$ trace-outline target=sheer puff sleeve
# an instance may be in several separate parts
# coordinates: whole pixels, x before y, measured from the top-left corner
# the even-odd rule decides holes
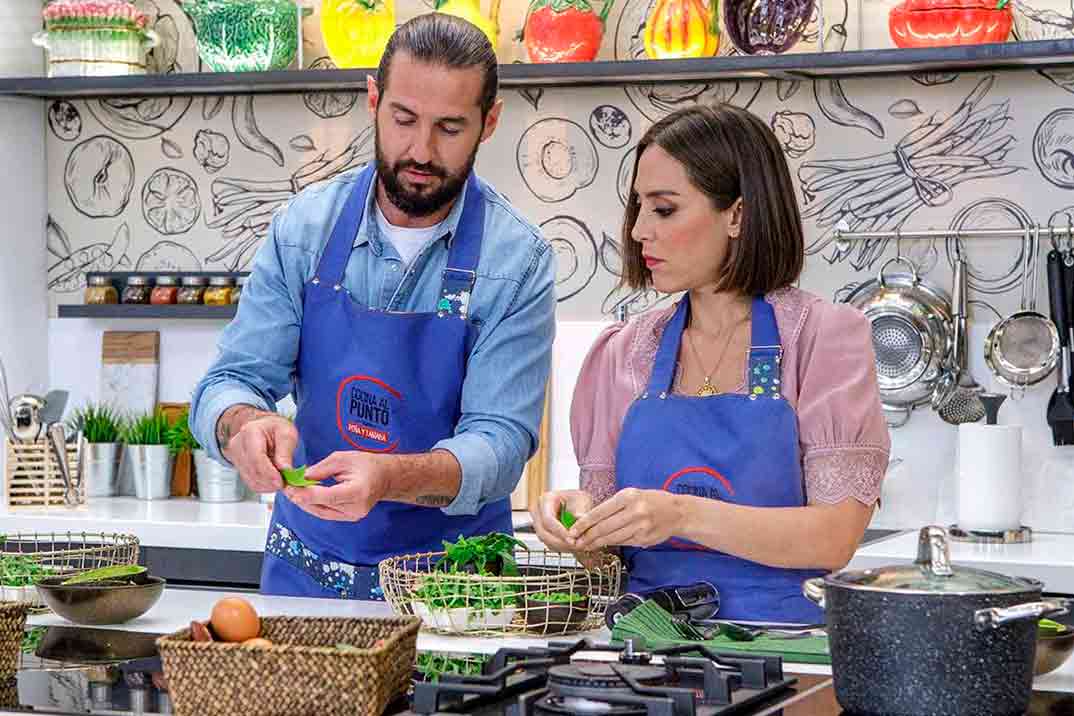
[[[850,306],[817,301],[806,316],[798,341],[798,397],[797,408],[805,489],[809,503],[835,504],[851,498],[870,506],[877,503],[890,452],[890,439],[879,396],[870,324],[862,313]]]

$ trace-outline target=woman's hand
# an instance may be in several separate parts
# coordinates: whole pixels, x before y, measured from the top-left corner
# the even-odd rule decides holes
[[[536,535],[549,550],[563,552],[578,552],[576,545],[569,539],[567,530],[559,520],[559,515],[564,504],[575,517],[580,517],[592,510],[593,500],[589,494],[580,490],[566,490],[544,493],[537,504],[530,509]]]
[[[619,491],[612,497],[581,516],[568,533],[572,551],[587,551],[614,546],[650,547],[665,542],[677,533],[681,532],[684,525],[685,512],[681,498],[664,490],[627,488]]]

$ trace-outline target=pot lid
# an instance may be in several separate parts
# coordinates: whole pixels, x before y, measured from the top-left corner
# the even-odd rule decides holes
[[[947,530],[938,526],[923,527],[919,533],[918,556],[913,564],[892,566],[863,570],[848,570],[829,576],[826,581],[839,586],[876,591],[903,593],[991,594],[1019,593],[1042,588],[1042,584],[1036,580],[1009,576],[993,572],[966,567],[956,567],[950,563]]]

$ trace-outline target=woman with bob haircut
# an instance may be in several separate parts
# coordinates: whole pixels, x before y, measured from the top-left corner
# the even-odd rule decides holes
[[[622,232],[625,287],[683,294],[672,307],[645,313],[604,330],[586,357],[572,402],[571,424],[582,489],[546,493],[532,511],[537,535],[550,548],[585,556],[596,549],[619,549],[629,572],[629,591],[637,593],[709,581],[720,594],[719,618],[768,622],[814,623],[824,620],[819,608],[801,596],[803,580],[843,567],[854,553],[876,506],[891,447],[877,387],[870,327],[864,315],[850,306],[832,303],[795,287],[805,264],[803,229],[789,170],[776,137],[760,119],[736,106],[696,106],[676,111],[652,125],[639,144]],[[578,518],[569,530],[557,519],[564,506]]]

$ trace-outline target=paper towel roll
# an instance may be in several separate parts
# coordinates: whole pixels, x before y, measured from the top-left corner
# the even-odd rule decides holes
[[[1022,426],[1003,425],[963,424],[959,426],[959,464],[957,525],[964,530],[993,531],[1014,530],[1020,527],[1023,507],[1022,492],[1021,454]]]

